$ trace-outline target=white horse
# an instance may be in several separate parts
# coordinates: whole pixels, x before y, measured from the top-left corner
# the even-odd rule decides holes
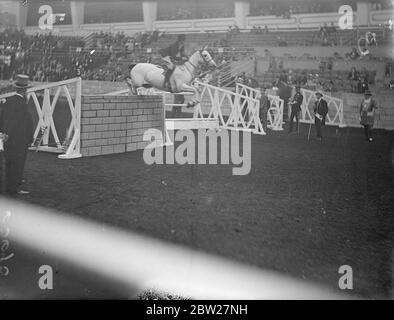
[[[208,51],[204,48],[192,54],[188,60],[183,65],[177,65],[169,80],[173,92],[193,92],[197,97],[198,91],[191,84],[195,77],[196,69],[204,63],[211,67],[215,67],[217,66]],[[168,89],[164,87],[165,71],[161,66],[148,63],[138,63],[131,66],[130,77],[127,82],[133,94],[137,94],[137,88],[150,86],[167,92]]]

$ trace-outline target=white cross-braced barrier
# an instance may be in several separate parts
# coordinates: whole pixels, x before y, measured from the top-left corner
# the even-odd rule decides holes
[[[244,131],[248,131],[257,134],[266,135],[261,122],[259,113],[260,103],[258,99],[217,87],[203,82],[195,81],[194,85],[198,87],[199,94],[198,99],[199,103],[195,104],[192,118],[178,118],[165,120],[166,130],[166,144],[172,144],[168,130],[195,129],[223,129]],[[175,94],[187,96],[193,96],[193,93],[188,92],[178,93],[173,93],[149,89],[140,88],[136,91],[141,95],[158,94],[163,96],[164,113],[168,107],[187,107],[188,103],[176,104],[170,101],[169,98],[173,98]]]
[[[268,94],[267,96],[270,102],[270,106],[267,112],[267,127],[275,131],[279,131],[283,130],[283,115],[284,101],[278,96]],[[255,99],[261,94],[261,90],[253,88],[242,84],[238,83],[236,85],[236,93]]]
[[[80,148],[81,103],[81,78],[75,78],[59,82],[39,86],[27,89],[27,101],[33,100],[38,119],[34,133],[32,150],[41,151],[60,153],[59,158],[64,159],[69,159],[81,157]],[[60,141],[53,115],[61,93],[65,96],[71,117],[70,123],[69,123],[64,141]],[[16,93],[12,92],[0,96],[0,99],[10,97]],[[75,99],[73,100],[69,89],[73,88]],[[50,141],[52,137],[53,141]]]
[[[341,128],[346,126],[344,119],[343,104],[343,99],[332,97],[328,95],[323,93],[323,98],[327,103],[328,109],[328,113],[326,119],[326,125],[337,126]],[[315,105],[316,98],[315,97],[315,92],[310,90],[304,89],[300,89],[303,96],[303,102],[301,107],[301,111],[300,122],[307,123],[314,123],[314,114],[313,109]]]
[[[231,130],[249,131],[255,134],[266,135],[260,119],[259,112],[260,103],[258,99],[254,98],[204,83],[196,81],[196,83],[199,87],[200,91],[200,99],[201,103],[195,107],[194,118],[205,119],[218,119],[220,127]],[[210,105],[210,111],[205,116],[201,104],[208,98]]]
[[[166,109],[174,107],[186,107],[189,105],[186,103],[174,103],[174,99],[175,95],[180,95],[192,97],[195,95],[190,92],[184,92],[174,93],[163,91],[153,88],[137,88],[137,95],[161,95],[163,100],[163,111],[165,122],[165,141],[164,145],[172,145],[173,143],[169,131],[177,130],[181,130],[206,129],[219,129],[219,123],[217,118],[207,118],[203,119],[196,116],[196,111],[200,104],[196,106],[193,118],[166,118]],[[119,91],[118,93],[126,94],[126,91]]]

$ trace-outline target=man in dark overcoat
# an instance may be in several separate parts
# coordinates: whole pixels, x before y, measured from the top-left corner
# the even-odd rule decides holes
[[[303,96],[300,90],[300,86],[298,84],[296,87],[296,91],[290,103],[291,110],[290,121],[289,129],[289,133],[291,133],[293,128],[293,122],[295,117],[297,125],[296,129],[296,132],[298,132],[299,126],[299,114],[301,110],[301,106],[303,101]]]
[[[4,138],[4,150],[6,178],[6,191],[10,194],[28,194],[28,192],[21,189],[22,182],[28,147],[31,143],[33,138],[33,126],[31,114],[29,113],[26,95],[26,91],[29,86],[29,78],[25,75],[17,75],[14,85],[16,92],[13,96],[7,98],[0,102],[0,132]]]
[[[322,128],[325,124],[326,117],[328,112],[328,107],[327,103],[323,98],[323,94],[319,91],[318,90],[315,94],[316,98],[315,107],[314,105],[315,123],[317,139],[322,141]]]

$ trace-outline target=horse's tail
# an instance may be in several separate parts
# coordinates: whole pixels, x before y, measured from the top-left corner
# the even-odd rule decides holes
[[[138,64],[134,63],[132,64],[130,64],[129,67],[129,71],[130,71]]]

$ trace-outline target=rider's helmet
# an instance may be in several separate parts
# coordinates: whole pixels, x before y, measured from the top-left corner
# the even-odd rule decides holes
[[[184,41],[186,38],[187,37],[183,34],[179,34],[181,35],[178,35],[178,41]]]

